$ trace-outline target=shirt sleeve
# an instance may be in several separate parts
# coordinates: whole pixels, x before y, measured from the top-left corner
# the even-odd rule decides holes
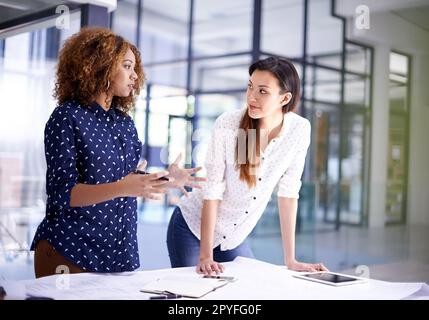
[[[279,187],[277,195],[279,197],[295,198],[298,199],[299,197],[299,192],[302,184],[301,179],[302,174],[304,169],[306,154],[310,143],[311,137],[311,125],[307,119],[301,130],[301,137],[297,147],[297,151],[289,166],[279,182]]]
[[[70,196],[72,188],[77,184],[78,176],[76,161],[75,134],[73,124],[69,114],[65,111],[60,111],[61,107],[57,107],[52,114],[45,127],[45,153],[47,164],[47,196],[52,200],[52,204],[62,209],[70,209]]]
[[[206,200],[223,200],[223,195],[226,187],[225,176],[226,158],[225,154],[226,146],[225,147],[227,130],[222,124],[224,118],[220,115],[215,122],[214,131],[209,144],[206,156],[205,164],[207,172],[207,181],[203,187],[203,198]]]

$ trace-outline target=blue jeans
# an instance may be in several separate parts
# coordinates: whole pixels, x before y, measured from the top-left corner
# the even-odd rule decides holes
[[[182,215],[180,208],[176,207],[170,220],[167,233],[167,244],[171,265],[173,268],[195,266],[199,263],[200,247],[200,240],[192,233]],[[231,250],[221,251],[220,249],[220,245],[213,249],[213,257],[215,262],[226,262],[234,260],[238,256],[254,258],[254,256],[246,240],[237,247]]]

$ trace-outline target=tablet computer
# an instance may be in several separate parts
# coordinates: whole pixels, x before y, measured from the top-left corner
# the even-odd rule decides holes
[[[328,272],[313,272],[311,273],[299,273],[292,275],[297,278],[298,278],[317,282],[334,286],[342,286],[356,284],[363,283],[367,282],[367,279],[352,276],[338,273]]]

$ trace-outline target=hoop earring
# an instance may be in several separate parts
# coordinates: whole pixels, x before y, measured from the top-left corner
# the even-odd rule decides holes
[[[107,80],[107,86],[106,91],[108,91],[110,86],[110,82],[111,81]]]

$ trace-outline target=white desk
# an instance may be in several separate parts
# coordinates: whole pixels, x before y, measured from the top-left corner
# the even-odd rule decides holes
[[[232,262],[225,263],[226,270],[224,275],[234,275],[239,279],[209,294],[201,299],[224,300],[230,300],[234,299],[247,300],[327,299],[429,299],[429,286],[424,283],[398,283],[381,281],[370,279],[367,283],[340,287],[335,287],[295,278],[291,275],[295,272],[288,270],[284,267],[246,258],[239,257]],[[196,274],[193,268],[182,268],[120,273],[114,274],[80,274],[52,276],[33,280],[13,281],[8,282],[0,281],[0,285],[5,286],[7,292],[13,292],[8,298],[23,298],[25,294],[37,296],[46,296],[58,299],[148,299],[152,294],[143,293],[139,291],[144,284],[165,275],[178,274]]]

